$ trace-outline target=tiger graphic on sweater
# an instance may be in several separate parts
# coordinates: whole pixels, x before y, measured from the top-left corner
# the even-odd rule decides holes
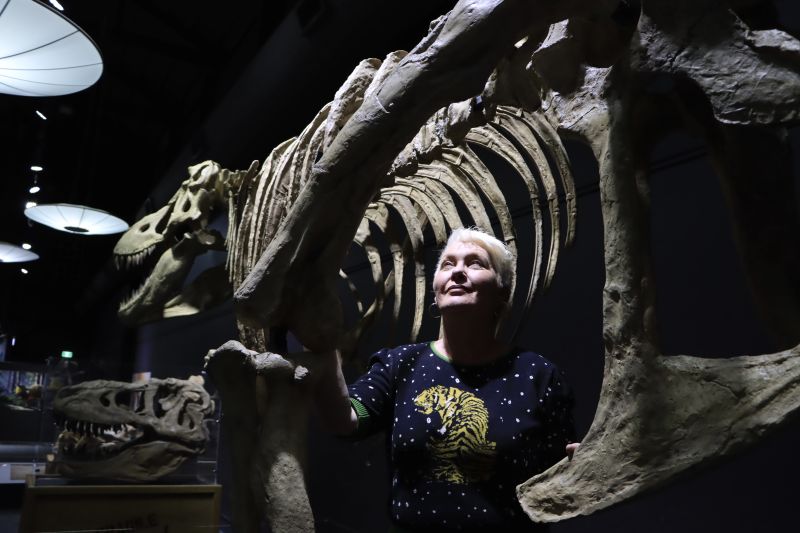
[[[441,419],[442,427],[426,444],[432,456],[433,466],[429,475],[435,480],[461,484],[486,480],[491,475],[495,457],[496,443],[487,440],[489,417],[483,400],[471,393],[456,388],[438,385],[422,391],[414,400],[419,412],[426,415],[436,412]]]

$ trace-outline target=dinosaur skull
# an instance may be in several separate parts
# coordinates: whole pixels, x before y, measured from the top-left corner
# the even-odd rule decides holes
[[[196,312],[196,308],[185,303],[194,300],[191,295],[193,287],[188,287],[181,295],[181,287],[196,257],[210,249],[224,249],[224,239],[217,231],[207,229],[211,212],[223,204],[223,176],[227,177],[227,173],[216,163],[208,161],[189,167],[189,177],[165,206],[138,221],[121,237],[114,250],[115,261],[118,267],[127,268],[144,264],[151,269],[143,284],[120,306],[119,315],[125,321],[133,324]]]
[[[203,452],[209,434],[202,420],[213,412],[214,404],[203,387],[194,381],[167,378],[132,384],[112,381],[98,380],[62,388],[56,396],[53,406],[56,419],[61,421],[64,428],[58,438],[55,469],[59,474],[71,477],[99,477],[143,481],[157,479],[173,471],[188,458]]]

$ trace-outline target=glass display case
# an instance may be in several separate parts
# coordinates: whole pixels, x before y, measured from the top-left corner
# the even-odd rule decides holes
[[[26,477],[32,476],[33,486],[81,484],[87,481],[117,483],[115,475],[102,475],[103,461],[111,459],[115,451],[130,446],[124,439],[145,440],[151,436],[152,428],[137,428],[129,424],[101,424],[65,419],[53,410],[53,402],[57,394],[63,387],[82,383],[84,375],[75,361],[65,359],[50,359],[46,364],[40,365],[0,362],[0,483],[26,483]],[[213,408],[207,409],[199,422],[206,428],[207,438],[203,451],[198,454],[190,454],[175,470],[147,482],[178,484],[216,484],[218,480],[217,466],[219,450],[221,405],[218,397],[212,397]],[[58,469],[66,434],[72,441],[69,446],[90,448],[97,447],[97,469],[92,470],[90,475],[72,474],[68,469]],[[124,409],[141,410],[142,396],[122,389],[117,393],[112,386],[99,398],[102,403],[111,398]],[[151,393],[152,416],[163,416],[163,406],[173,405],[176,401],[161,390]],[[176,413],[175,420],[182,421],[185,413]],[[193,377],[195,385],[203,379]],[[188,406],[196,399],[184,400]]]
[[[0,444],[1,483],[24,483],[24,500],[20,517],[20,531],[104,531],[119,529],[202,531],[219,530],[221,487],[218,482],[218,464],[221,406],[218,398],[208,395],[200,377],[183,380],[157,379],[126,383],[107,381],[83,381],[84,375],[74,361],[59,359],[40,366],[3,363],[0,367],[0,384],[5,398],[2,413],[3,440]],[[126,480],[106,473],[106,468],[115,463],[143,471],[162,464],[161,457],[175,433],[181,433],[179,426],[193,429],[195,420],[204,427],[207,438],[202,452],[162,462],[168,465],[180,463],[178,467],[152,479]],[[128,413],[132,415],[118,424],[98,423],[99,417],[71,418],[53,407],[55,398],[64,387],[80,385],[62,393],[64,397],[80,396],[78,412],[93,402],[87,411],[95,413],[109,407],[115,414]],[[78,459],[63,455],[65,442],[92,452]],[[123,461],[119,457],[141,444],[149,447],[146,452],[136,451]],[[135,422],[141,416],[149,419],[152,427],[139,428]],[[88,475],[75,465],[82,461],[89,463]],[[201,408],[201,416],[193,418],[191,412]],[[143,466],[134,464],[143,457],[148,458]],[[60,468],[69,462],[75,470]]]

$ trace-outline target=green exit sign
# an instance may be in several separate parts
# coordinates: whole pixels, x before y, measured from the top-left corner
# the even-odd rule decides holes
[[[61,352],[61,357],[66,359],[70,359],[73,358],[73,353],[74,352],[65,350]]]

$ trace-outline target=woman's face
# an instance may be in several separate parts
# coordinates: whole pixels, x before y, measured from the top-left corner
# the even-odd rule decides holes
[[[491,263],[489,254],[482,246],[469,242],[454,242],[443,251],[440,267],[435,274],[433,285],[435,301],[443,314],[452,309],[468,306],[477,311],[485,311],[487,318],[493,318],[505,303],[505,292],[501,286],[499,278]]]

